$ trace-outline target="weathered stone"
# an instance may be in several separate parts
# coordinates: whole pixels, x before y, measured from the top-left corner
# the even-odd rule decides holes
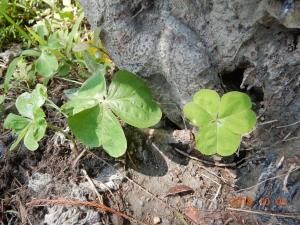
[[[242,70],[244,81],[242,86],[248,89],[255,89],[254,94],[261,94],[266,108],[266,115],[283,116],[292,121],[296,119],[300,104],[291,104],[299,94],[298,90],[300,69],[300,49],[297,45],[299,30],[289,28],[300,28],[300,2],[291,0],[221,0],[205,0],[201,1],[189,0],[134,0],[130,1],[120,0],[82,0],[86,15],[92,26],[99,26],[104,30],[102,38],[107,49],[117,66],[137,73],[147,80],[167,116],[177,124],[182,125],[181,108],[199,88],[214,88],[221,92],[225,91],[220,78],[223,74],[232,73],[238,69]],[[289,113],[285,113],[286,107],[290,107]]]

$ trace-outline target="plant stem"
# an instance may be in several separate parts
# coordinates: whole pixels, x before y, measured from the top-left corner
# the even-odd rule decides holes
[[[66,81],[74,83],[81,85],[84,83],[77,81],[65,78],[56,76],[54,78]]]
[[[61,128],[54,125],[50,123],[48,123],[48,126],[49,128],[54,130],[54,131],[62,133],[63,135],[71,141],[74,146],[74,149],[77,156],[79,153],[76,143],[74,138],[62,129]]]
[[[51,100],[50,99],[46,99],[46,101],[47,101],[49,106],[53,108],[63,115],[63,116],[67,118],[68,116],[64,113],[63,113],[59,107]]]

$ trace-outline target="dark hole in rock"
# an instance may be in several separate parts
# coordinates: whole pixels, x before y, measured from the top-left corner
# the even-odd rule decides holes
[[[254,107],[253,105],[253,109],[255,112],[259,112],[258,111],[262,106],[263,108],[264,93],[262,87],[255,87],[251,88],[249,91],[245,92],[251,97],[253,103],[255,103]]]
[[[244,72],[247,67],[247,64],[243,64],[238,67],[234,70],[230,72],[225,72],[219,76],[222,82],[222,87],[225,93],[232,91],[238,91],[243,92],[249,95],[251,99],[254,104],[253,110],[257,113],[258,111],[263,105],[261,105],[264,99],[264,94],[263,89],[264,88],[255,86],[253,87],[249,90],[247,90],[247,86],[245,86],[242,90],[241,86],[244,76]]]
[[[162,125],[164,129],[168,129],[177,130],[181,129],[181,128],[169,119],[167,117],[164,117],[163,121],[162,119]]]
[[[245,67],[241,66],[242,67],[238,67],[234,70],[230,72],[225,72],[222,74],[220,76],[222,83],[222,87],[225,93],[231,91],[238,91],[245,92],[245,90],[241,89],[240,86],[242,84],[244,71],[245,71]]]

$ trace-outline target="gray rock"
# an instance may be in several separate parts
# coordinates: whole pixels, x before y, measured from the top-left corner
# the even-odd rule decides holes
[[[244,79],[240,85],[249,90],[253,90],[256,95],[261,95],[265,103],[266,113],[274,118],[279,116],[292,121],[299,119],[299,104],[291,104],[300,93],[296,89],[299,85],[300,63],[300,50],[297,43],[300,25],[300,2],[292,0],[205,0],[201,1],[189,0],[134,0],[130,1],[118,0],[82,0],[81,2],[91,25],[103,28],[102,38],[106,48],[117,66],[139,74],[148,82],[167,116],[178,125],[182,125],[182,118],[181,111],[184,104],[190,99],[193,94],[201,88],[214,88],[221,93],[225,91],[221,83],[220,75],[231,73],[236,76],[235,72],[240,68],[242,77],[237,77],[237,80]]]
[[[29,185],[27,186],[35,192],[39,192],[43,189],[47,187],[53,180],[53,178],[52,176],[48,174],[44,174],[37,172],[33,174],[29,180],[28,184]]]

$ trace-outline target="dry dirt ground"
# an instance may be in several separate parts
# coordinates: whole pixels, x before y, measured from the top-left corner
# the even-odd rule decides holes
[[[156,128],[158,132],[153,134],[148,130],[139,130],[125,125],[125,130],[128,141],[128,150],[126,155],[120,159],[111,159],[100,149],[88,149],[77,143],[81,156],[76,154],[71,143],[58,133],[48,130],[37,151],[31,153],[22,145],[10,153],[7,149],[15,137],[2,127],[5,116],[11,111],[15,110],[11,103],[6,102],[6,111],[0,116],[0,224],[45,224],[49,225],[74,224],[112,224],[116,225],[129,224],[278,224],[300,224],[299,161],[300,157],[299,140],[299,123],[285,125],[282,121],[271,121],[261,115],[259,107],[255,109],[259,117],[257,128],[249,136],[244,137],[237,155],[223,159],[201,156],[193,147],[193,138],[187,130],[179,131],[180,135],[172,140],[174,130],[179,129],[165,117]],[[64,101],[63,90],[69,88],[70,84],[54,79],[49,87],[51,100],[59,105]],[[65,121],[52,111],[47,109],[47,118],[53,123],[66,128]],[[12,95],[19,93],[17,89],[12,91]]]

